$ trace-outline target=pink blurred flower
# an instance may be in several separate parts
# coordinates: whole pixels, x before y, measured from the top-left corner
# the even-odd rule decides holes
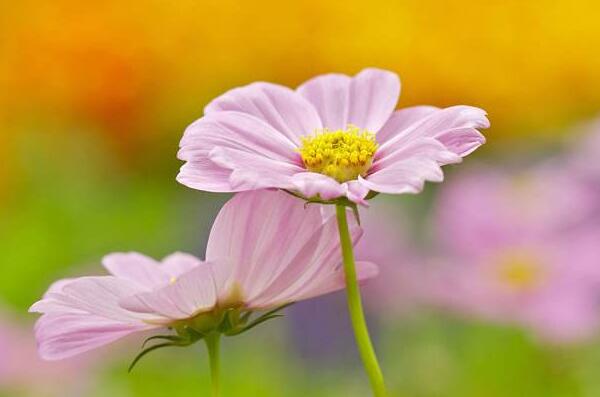
[[[16,318],[4,310],[0,310],[0,392],[23,393],[23,395],[67,396],[83,396],[88,395],[91,377],[90,360],[86,357],[80,357],[62,362],[58,365],[52,365],[40,359],[37,354],[35,344],[30,329],[19,323]]]
[[[560,239],[565,233],[577,228],[586,221],[594,205],[595,197],[569,173],[562,170],[564,163],[541,164],[536,168],[517,173],[512,173],[496,168],[479,167],[477,171],[471,170],[446,185],[443,190],[437,206],[437,216],[435,226],[440,242],[448,249],[469,255],[488,252],[498,247],[517,245],[523,242],[540,241],[544,242],[550,239]]]
[[[32,306],[31,311],[43,314],[35,327],[40,355],[47,359],[62,359],[106,344],[130,334],[150,329],[172,327],[179,332],[185,327],[200,333],[219,327],[226,311],[233,310],[237,319],[245,312],[272,308],[335,291],[344,287],[344,281],[335,218],[323,216],[318,207],[304,208],[303,204],[286,193],[274,191],[257,191],[238,194],[223,207],[213,225],[208,242],[205,262],[187,254],[179,253],[172,254],[159,263],[143,255],[135,253],[119,253],[106,256],[102,262],[111,275],[60,281],[51,286],[43,299]],[[372,263],[360,262],[358,266],[359,278],[364,279],[375,275],[378,269]],[[361,229],[353,224],[352,234],[355,241],[360,237]]]
[[[369,191],[395,194],[420,192],[425,181],[440,182],[443,178],[441,166],[459,161],[486,141],[477,129],[489,127],[484,110],[468,106],[456,106],[443,109],[429,106],[420,106],[394,111],[400,92],[400,81],[395,73],[377,69],[365,69],[354,77],[338,74],[321,75],[306,82],[294,90],[275,84],[259,82],[231,90],[209,103],[204,110],[205,115],[187,128],[181,141],[178,157],[185,162],[177,178],[182,184],[195,189],[218,192],[233,192],[264,188],[277,188],[296,192],[304,197],[331,200],[345,196],[351,201],[364,204]]]
[[[573,179],[557,170],[543,167],[517,176],[495,170],[481,170],[467,174],[447,185],[438,202],[435,229],[442,247],[436,275],[437,279],[432,289],[433,299],[446,308],[500,322],[519,324],[531,330],[540,338],[555,342],[575,341],[592,335],[598,328],[600,318],[600,253],[596,245],[600,238],[599,229],[576,226],[583,221],[591,200]]]

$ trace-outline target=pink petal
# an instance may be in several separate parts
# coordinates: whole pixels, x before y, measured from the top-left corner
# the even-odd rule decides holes
[[[213,163],[208,157],[208,152],[205,152],[201,155],[195,156],[194,160],[190,160],[182,166],[179,173],[176,178],[179,183],[194,189],[215,192],[232,192],[236,189],[232,189],[229,180],[231,173],[231,169],[225,169]]]
[[[355,203],[363,206],[368,207],[368,202],[364,199],[367,195],[369,193],[370,189],[358,180],[353,181],[345,182],[346,191],[346,195],[349,200]]]
[[[443,180],[443,173],[438,163],[432,159],[424,158],[413,158],[397,164],[392,167],[385,168],[369,176],[365,179],[359,176],[359,181],[365,186],[374,191],[391,194],[418,193],[423,190],[425,181],[440,182]]]
[[[462,162],[462,158],[456,154],[450,151],[440,142],[433,138],[417,138],[407,142],[404,145],[397,147],[395,151],[375,161],[369,171],[370,175],[390,167],[394,167],[406,161],[417,158],[427,159],[435,161],[440,165],[443,165]]]
[[[29,313],[56,314],[65,314],[69,313],[74,314],[89,314],[87,311],[80,309],[73,305],[69,302],[65,302],[62,296],[55,296],[49,295],[41,300],[34,303],[29,309]]]
[[[409,127],[414,123],[439,110],[439,108],[432,106],[416,106],[412,107],[404,108],[394,112],[383,127],[377,132],[376,137],[377,141],[382,144],[402,131]]]
[[[139,284],[111,276],[102,277],[86,277],[75,279],[62,287],[61,292],[48,292],[42,300],[37,302],[30,308],[30,312],[34,312],[54,314],[91,314],[117,321],[135,323],[140,322],[142,318],[119,307],[118,302],[121,298],[140,292],[141,288]]]
[[[243,113],[224,111],[210,114],[188,128],[181,142],[179,158],[189,162],[182,167],[178,180],[190,187],[212,191],[238,191],[263,187],[287,188],[290,184],[288,176],[304,169],[300,157],[293,144],[267,124],[259,119]]]
[[[292,176],[296,173],[304,171],[297,165],[291,163],[272,159],[259,155],[229,148],[217,147],[210,154],[210,159],[217,165],[233,170],[229,178],[229,184],[234,191],[241,191],[275,187],[282,189],[293,189]]]
[[[449,150],[462,157],[464,157],[476,150],[479,146],[483,145],[486,141],[485,137],[477,130],[472,128],[455,128],[438,135],[436,138]]]
[[[352,83],[350,89],[350,103],[348,117],[348,123],[373,132],[379,131],[390,117],[396,106],[400,93],[400,80],[396,74],[388,71],[371,68],[363,70],[352,79]]]
[[[262,155],[269,158],[279,160],[286,160],[292,162],[298,161],[299,155],[295,150],[297,146],[268,124],[260,119],[245,113],[228,111],[211,113],[196,121],[187,128],[181,141],[178,155],[181,160],[194,161],[197,157],[201,158],[216,147],[225,147]]]
[[[351,78],[347,76],[338,74],[331,74],[319,76],[308,81],[298,87],[298,92],[312,103],[317,110],[323,122],[323,126],[332,129],[345,129],[349,123],[376,133],[383,126],[394,110],[400,93],[400,82],[396,74],[378,69],[371,68],[365,69],[355,76]]]
[[[201,312],[211,310],[216,305],[216,296],[215,285],[210,266],[204,262],[179,277],[167,286],[158,290],[140,293],[120,299],[121,307],[134,312],[152,314],[158,314],[173,319],[183,319],[190,318]]]
[[[140,317],[121,308],[118,303],[120,299],[140,292],[141,290],[138,284],[125,280],[110,276],[99,277],[84,277],[66,285],[63,289],[62,301],[77,309],[85,311],[91,314],[119,321],[136,323],[140,321]]]
[[[421,138],[438,138],[442,137],[446,142],[451,141],[451,135],[454,134],[465,136],[465,129],[489,128],[489,123],[485,111],[476,107],[466,106],[454,106],[433,112],[419,121],[413,123],[408,127],[395,133],[389,132],[389,138],[380,147],[376,155],[376,159],[375,163],[398,150],[413,140]],[[471,138],[464,141],[464,146],[454,141],[451,148],[458,155],[468,154],[474,150],[473,145],[473,139]],[[473,134],[477,134],[476,130]]]
[[[292,181],[294,186],[293,189],[301,193],[304,197],[311,198],[318,196],[324,200],[331,200],[345,195],[346,191],[342,185],[332,178],[325,175],[311,172],[300,172],[293,176]]]
[[[320,283],[312,285],[298,295],[294,297],[294,301],[308,299],[333,292],[344,289],[345,287],[345,276],[343,268],[341,266],[328,274],[320,280]],[[375,277],[379,274],[379,270],[378,266],[371,262],[357,261],[356,264],[357,279],[361,283]]]
[[[118,305],[118,301],[124,297],[139,292],[141,288],[139,284],[111,276],[105,277],[85,277],[72,280],[58,288],[56,283],[42,300],[33,305],[29,311],[43,313],[35,327],[40,354],[43,358],[55,360],[71,356],[108,343],[134,332],[153,327],[142,321],[148,316],[141,316],[123,309]]]
[[[120,323],[116,321],[92,315],[63,314],[61,315],[44,315],[37,321],[35,330],[39,353],[42,358],[48,360],[58,360],[70,357],[110,343],[133,333],[149,329],[155,327],[145,324]]]
[[[167,274],[168,274],[170,281],[173,277],[177,278],[183,274],[188,272],[198,266],[202,265],[202,261],[196,257],[190,254],[181,252],[175,252],[164,258],[160,266],[161,270]]]
[[[348,111],[349,105],[350,87],[352,79],[348,76],[341,74],[327,74],[316,77],[305,82],[297,88],[297,92],[309,101],[317,110],[322,121],[323,126],[332,130],[345,129],[348,123]]]
[[[63,287],[75,280],[77,279],[75,278],[67,278],[65,279],[61,279],[51,284],[45,294],[44,296],[45,298],[47,294],[60,293],[62,292]]]
[[[318,206],[304,207],[304,202],[284,192],[264,190],[240,193],[225,204],[214,222],[208,242],[206,254],[207,260],[214,263],[213,269],[218,290],[224,298],[231,292],[229,288],[235,283],[242,291],[245,297],[263,288],[278,272],[305,244],[306,240],[312,236],[322,223],[322,217]]]
[[[127,253],[113,253],[104,257],[102,263],[105,268],[113,275],[119,278],[136,283],[148,288],[152,288],[157,286],[164,285],[169,282],[169,275],[161,269],[158,262],[151,258],[142,254],[133,252]]]
[[[330,217],[315,232],[311,237],[303,242],[303,247],[288,261],[283,262],[278,273],[270,279],[268,287],[263,290],[249,301],[249,307],[263,308],[276,306],[301,299],[306,291],[319,287],[323,281],[327,279],[331,273],[336,271],[341,261],[341,252],[337,230],[337,223],[335,217]],[[362,232],[349,211],[348,216],[350,217],[351,233],[354,243],[358,241]]]
[[[320,118],[313,106],[300,95],[286,87],[269,83],[259,82],[242,87],[233,89],[212,101],[205,109],[205,114],[224,111],[235,111],[249,114],[264,121],[288,138],[295,146],[300,144],[299,136],[310,134],[322,127]]]

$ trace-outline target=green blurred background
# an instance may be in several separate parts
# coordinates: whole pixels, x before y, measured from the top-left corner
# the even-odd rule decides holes
[[[179,162],[175,156],[183,128],[200,116],[207,101],[229,88],[260,79],[295,86],[316,74],[334,71],[352,74],[369,65],[397,71],[404,83],[400,106],[469,104],[487,109],[492,123],[487,143],[476,155],[481,161],[508,162],[515,156],[543,157],[570,138],[570,126],[596,114],[600,108],[600,5],[596,0],[516,1],[311,1],[295,2],[177,1],[81,2],[72,0],[0,2],[0,304],[32,346],[31,326],[35,318],[25,312],[55,278],[99,272],[99,259],[109,251],[137,250],[159,258],[177,249],[202,254],[210,224],[227,196],[194,191],[175,183]],[[414,319],[372,319],[391,390],[398,396],[504,397],[509,396],[600,396],[600,348],[549,348],[538,346],[517,330],[423,314]],[[347,360],[315,365],[296,351],[290,339],[289,324],[281,320],[225,344],[223,396],[366,396],[369,392],[355,352],[350,351]],[[156,352],[129,376],[125,370],[139,344],[137,339],[88,358],[94,363],[83,388],[73,388],[78,372],[43,380],[36,374],[48,368],[43,364],[22,381],[0,381],[0,396],[200,396],[208,393],[208,370],[202,345],[189,350]],[[389,200],[426,210],[431,185],[424,196]]]

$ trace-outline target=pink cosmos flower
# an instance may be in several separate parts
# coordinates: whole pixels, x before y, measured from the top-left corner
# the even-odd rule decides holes
[[[40,355],[46,359],[62,359],[109,343],[130,334],[151,329],[171,327],[181,335],[191,331],[200,334],[227,326],[230,331],[245,325],[246,314],[256,310],[277,308],[285,304],[328,293],[345,287],[335,218],[324,216],[318,207],[304,208],[304,204],[286,193],[275,191],[257,191],[238,194],[225,204],[216,219],[211,231],[206,252],[206,262],[187,254],[175,253],[159,262],[138,253],[117,253],[106,256],[102,262],[111,275],[62,280],[50,287],[44,298],[32,306],[31,311],[43,314],[35,326]],[[360,262],[358,266],[359,279],[375,276],[377,269],[372,263]],[[358,240],[362,230],[353,223],[351,230],[354,241]]]
[[[600,240],[600,228],[577,227],[591,202],[585,192],[566,175],[543,168],[516,176],[498,171],[481,169],[466,175],[447,185],[438,202],[435,229],[442,244],[436,277],[435,300],[443,307],[497,322],[518,324],[530,330],[541,339],[552,342],[572,342],[591,336],[600,327],[600,252],[597,247]]]
[[[444,178],[440,166],[458,162],[486,141],[477,129],[487,128],[489,123],[483,110],[468,106],[455,106],[443,109],[429,106],[420,106],[394,111],[400,92],[399,76],[391,72],[372,68],[364,70],[352,77],[341,74],[322,75],[305,82],[295,90],[275,84],[259,82],[230,90],[207,105],[203,116],[187,128],[181,141],[178,157],[185,162],[177,178],[180,183],[195,189],[217,192],[236,192],[264,188],[278,188],[294,192],[306,198],[329,200],[345,197],[354,202],[364,204],[370,191],[395,194],[416,193],[422,190],[425,181],[439,182]]]

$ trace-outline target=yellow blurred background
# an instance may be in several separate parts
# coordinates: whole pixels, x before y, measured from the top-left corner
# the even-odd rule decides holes
[[[126,163],[143,154],[148,145],[167,142],[165,156],[173,156],[182,127],[201,114],[202,106],[211,98],[230,87],[256,80],[268,80],[293,86],[318,73],[334,71],[353,73],[368,65],[396,70],[403,79],[402,106],[421,103],[444,105],[467,103],[488,109],[493,125],[492,140],[507,150],[530,145],[542,138],[553,138],[567,122],[596,113],[600,105],[600,28],[597,23],[600,7],[596,1],[409,1],[339,2],[317,1],[287,2],[256,1],[251,3],[232,1],[109,1],[92,3],[60,0],[49,2],[3,2],[0,17],[0,119],[2,123],[2,157],[7,164],[2,175],[4,193],[10,190],[7,183],[19,175],[12,160],[12,146],[23,123],[36,123],[36,128],[51,135],[49,124],[70,122],[72,126],[87,126],[104,135]]]

